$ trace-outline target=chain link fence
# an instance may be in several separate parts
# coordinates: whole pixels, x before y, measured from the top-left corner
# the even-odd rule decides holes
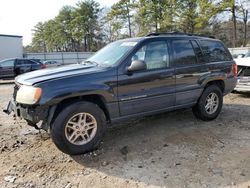
[[[52,60],[59,62],[60,62],[63,64],[68,64],[79,63],[85,60],[94,54],[93,52],[53,52],[51,53],[28,53],[24,54],[24,57],[27,58],[36,59],[40,59],[41,61]]]

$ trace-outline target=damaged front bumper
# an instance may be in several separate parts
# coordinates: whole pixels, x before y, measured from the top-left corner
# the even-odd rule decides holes
[[[13,98],[9,101],[7,108],[4,110],[2,111],[9,115],[13,112],[16,114],[16,110],[15,112],[16,108],[16,105]]]
[[[18,118],[26,120],[29,125],[34,127],[37,129],[43,129],[47,131],[48,130],[48,126],[49,108],[40,106],[33,106],[21,104],[15,102],[14,98],[12,98],[9,102],[7,107],[6,110],[4,110],[5,113],[9,115],[13,112],[15,117]],[[40,126],[38,124],[39,122]]]
[[[238,77],[238,80],[236,86],[234,90],[240,92],[250,92],[250,77]]]

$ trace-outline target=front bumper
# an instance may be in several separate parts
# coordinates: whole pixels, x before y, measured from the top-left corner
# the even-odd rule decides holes
[[[236,85],[235,89],[233,90],[240,92],[250,92],[250,84],[249,86],[245,85],[238,85],[240,84]]]
[[[30,125],[34,125],[38,123],[40,121],[46,119],[46,118],[48,115],[48,108],[46,108],[39,106],[32,106],[19,104],[15,102],[14,98],[12,98],[9,102],[7,107],[6,110],[3,111],[9,115],[10,114],[13,112],[17,118],[25,119]]]
[[[250,77],[239,77],[237,83],[237,84],[234,90],[240,92],[250,92]]]
[[[9,115],[13,112],[16,114],[16,105],[13,98],[9,101],[7,108],[4,110],[2,111]]]

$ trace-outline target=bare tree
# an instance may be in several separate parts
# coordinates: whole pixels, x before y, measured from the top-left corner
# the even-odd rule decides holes
[[[239,4],[241,19],[243,20],[244,28],[244,33],[243,46],[245,47],[247,43],[247,31],[248,33],[247,29],[248,27],[247,23],[248,25],[249,13],[249,9],[250,3],[247,3],[247,1],[240,1]]]

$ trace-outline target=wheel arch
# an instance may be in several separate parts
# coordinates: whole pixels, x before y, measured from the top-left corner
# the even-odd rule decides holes
[[[225,85],[224,80],[220,79],[218,80],[214,80],[208,81],[205,85],[204,89],[205,89],[209,86],[211,85],[215,85],[219,87],[220,88],[222,93],[223,93],[225,89]]]
[[[50,125],[54,123],[53,122],[59,113],[67,106],[77,102],[85,101],[90,102],[95,104],[104,112],[106,119],[107,122],[111,121],[110,120],[110,115],[108,109],[106,105],[106,101],[104,97],[100,95],[96,94],[88,94],[90,95],[86,95],[74,97],[68,98],[61,101],[57,104],[55,105],[55,109],[50,113],[53,113],[51,120],[49,122]]]

